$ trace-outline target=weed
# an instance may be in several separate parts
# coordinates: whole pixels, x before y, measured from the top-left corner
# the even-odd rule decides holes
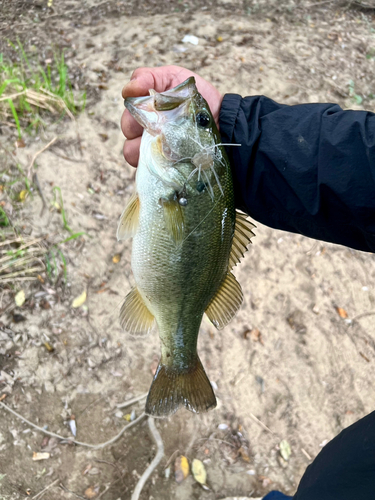
[[[0,205],[0,227],[8,227],[10,224],[9,220],[4,210]]]
[[[50,113],[63,115],[67,114],[72,118],[79,110],[83,110],[86,104],[86,92],[82,93],[77,99],[68,76],[68,69],[65,62],[64,53],[55,54],[54,60],[43,69],[40,65],[29,59],[20,41],[15,44],[8,42],[21,59],[19,64],[9,61],[5,61],[3,55],[0,53],[0,118],[7,121],[12,118],[20,138],[24,127],[28,130],[37,129],[39,125],[43,123],[43,117],[46,113]]]
[[[355,85],[353,80],[351,80],[348,82],[349,90],[349,95],[355,103],[359,105],[362,104],[363,100],[363,97],[356,93],[355,90]]]

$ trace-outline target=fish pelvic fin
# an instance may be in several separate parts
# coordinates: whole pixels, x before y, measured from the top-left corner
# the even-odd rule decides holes
[[[211,300],[205,312],[210,320],[214,325],[219,330],[225,327],[235,315],[243,300],[243,293],[240,285],[233,274],[229,272],[225,277],[215,295]]]
[[[139,221],[139,210],[140,206],[139,199],[137,192],[135,192],[131,197],[120,218],[117,231],[117,240],[120,241],[129,238],[133,237],[137,230]]]
[[[197,355],[195,366],[186,371],[182,371],[174,367],[164,365],[161,360],[156,372],[147,398],[145,412],[149,415],[155,417],[167,417],[177,411],[179,407],[183,406],[190,411],[197,413],[205,412],[212,408],[216,407],[216,398],[211,385],[200,361]]]
[[[247,218],[246,214],[236,211],[236,217],[235,228],[229,260],[229,270],[239,263],[244,254],[247,250],[248,246],[251,242],[251,238],[255,236],[252,230],[256,226],[250,222]]]
[[[185,227],[184,210],[181,206],[177,200],[166,200],[160,199],[163,207],[165,224],[168,232],[176,244],[182,241],[185,235]]]
[[[132,335],[137,336],[147,336],[153,328],[155,323],[153,314],[148,309],[144,301],[137,288],[135,286],[127,295],[120,311],[120,323],[122,328]]]

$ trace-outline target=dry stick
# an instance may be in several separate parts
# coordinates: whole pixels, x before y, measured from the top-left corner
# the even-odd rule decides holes
[[[368,312],[362,313],[352,318],[352,321],[355,321],[361,318],[373,315],[375,315],[375,311],[372,311]]]
[[[126,401],[123,403],[117,405],[117,408],[124,408],[133,404],[134,403],[139,401],[145,398],[148,394],[149,393],[144,393],[144,394]]]
[[[35,500],[41,498],[47,490],[54,486],[58,481],[59,483],[59,479],[56,480],[37,494],[31,498],[31,500]]]
[[[49,143],[40,150],[34,154],[34,155],[28,168],[27,176],[30,180],[30,176],[31,170],[35,161],[38,156],[54,143],[57,139],[57,137],[54,137]]]
[[[263,428],[269,432],[274,435],[275,433],[270,429],[254,415],[251,413],[250,412],[250,417],[256,422]]]
[[[136,419],[132,422],[123,427],[123,428],[118,434],[108,441],[100,444],[96,445],[85,443],[70,439],[69,437],[64,437],[44,429],[31,422],[13,410],[8,406],[1,402],[0,401],[0,406],[14,415],[19,419],[26,423],[37,430],[45,434],[59,439],[64,441],[68,443],[88,447],[94,449],[101,449],[113,443],[120,438],[125,431],[139,422],[146,415],[143,413]]]
[[[152,473],[160,462],[164,455],[164,448],[162,440],[160,435],[155,426],[154,420],[152,417],[148,417],[148,422],[149,428],[156,443],[158,448],[157,454],[156,455],[151,463],[145,471],[139,480],[131,497],[131,500],[138,500],[141,492],[146,482]]]

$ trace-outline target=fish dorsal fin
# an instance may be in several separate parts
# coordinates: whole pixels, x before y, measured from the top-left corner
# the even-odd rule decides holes
[[[175,242],[176,243],[181,242],[184,236],[185,230],[184,213],[183,209],[177,200],[163,200],[162,198],[161,202],[163,207],[164,213],[164,219],[167,231]]]
[[[256,227],[256,226],[250,222],[247,218],[246,214],[236,211],[236,217],[235,228],[229,260],[229,270],[239,263],[241,258],[243,257],[248,248],[249,243],[251,243],[251,238],[256,235],[251,230]]]
[[[139,207],[140,209],[139,198],[136,191],[131,197],[120,218],[117,231],[117,239],[118,241],[133,237],[138,227],[139,215]]]
[[[145,304],[143,299],[136,287],[134,287],[126,297],[120,311],[120,321],[121,327],[129,333],[136,336],[145,336],[151,331],[154,325],[154,317]]]
[[[233,274],[229,272],[222,282],[216,294],[210,302],[205,312],[210,320],[214,325],[219,330],[225,327],[232,319],[241,305],[243,298],[242,290],[240,285]]]

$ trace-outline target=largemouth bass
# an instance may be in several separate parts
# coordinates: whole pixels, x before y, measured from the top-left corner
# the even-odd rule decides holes
[[[120,322],[124,329],[134,335],[149,334],[156,321],[161,341],[161,358],[146,401],[146,413],[158,417],[168,416],[181,406],[198,413],[216,406],[215,395],[197,353],[197,337],[204,312],[218,329],[223,328],[236,313],[243,299],[241,288],[231,271],[246,251],[254,225],[247,220],[245,215],[235,211],[231,169],[215,123],[207,103],[197,90],[192,76],[178,87],[159,94],[150,89],[150,96],[125,99],[125,105],[132,115],[144,128],[136,177],[136,190],[120,219],[117,235],[119,240],[133,236],[131,265],[136,285],[127,296],[120,312]]]

